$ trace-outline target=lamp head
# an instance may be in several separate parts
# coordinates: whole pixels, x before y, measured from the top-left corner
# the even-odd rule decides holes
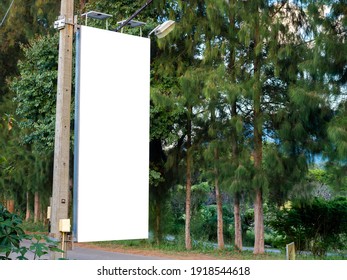
[[[158,38],[162,38],[169,34],[175,27],[175,21],[171,20],[168,20],[157,27],[152,31],[150,32],[149,37],[154,31],[154,33]]]

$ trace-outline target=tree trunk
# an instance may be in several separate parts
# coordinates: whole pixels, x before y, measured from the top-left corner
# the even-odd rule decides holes
[[[186,249],[189,250],[192,248],[191,237],[190,229],[191,215],[191,187],[190,168],[190,163],[187,162],[187,173],[186,192],[186,211],[185,230],[185,241]]]
[[[6,201],[6,206],[7,210],[11,213],[14,213],[15,211],[15,201],[12,199]]]
[[[217,208],[217,235],[218,245],[218,249],[224,249],[224,244],[223,225],[223,219],[222,200],[219,186],[218,175],[219,177],[218,170],[218,169],[215,165],[215,171],[214,169],[215,177],[215,189]],[[218,156],[218,149],[216,148],[215,147],[214,152],[215,162],[217,162],[219,157]]]
[[[34,223],[37,223],[39,220],[40,206],[40,202],[39,193],[37,192],[35,192],[34,197]]]
[[[242,226],[241,222],[240,199],[240,191],[235,191],[234,194],[234,228],[235,228],[234,232],[235,236],[234,237],[234,241],[236,249],[242,251],[243,246],[242,241]],[[236,127],[232,127],[231,146],[232,150],[233,162],[235,166],[239,166],[239,150],[237,138],[237,132]],[[231,82],[236,84],[235,66],[236,54],[235,47],[230,47],[230,53],[229,70],[231,77]],[[229,19],[230,21],[230,28],[232,33],[236,35],[235,24],[235,18],[233,13],[230,13]],[[232,104],[232,117],[237,118],[237,99],[236,97]],[[236,0],[230,0],[230,6],[234,6]]]
[[[254,254],[262,254],[265,252],[264,247],[264,234],[263,211],[263,207],[262,202],[263,204],[262,193],[262,186],[257,186],[256,189],[254,205],[254,219],[255,235]],[[262,166],[262,130],[261,126],[262,126],[260,118],[261,118],[260,113],[260,106],[255,106],[258,102],[260,105],[260,93],[255,95],[259,96],[255,103],[254,124],[254,148],[255,146],[254,155],[254,164],[256,172],[261,172]]]
[[[155,236],[156,244],[159,245],[161,240],[161,230],[160,226],[161,216],[161,207],[160,202],[157,201],[155,208]]]
[[[254,209],[254,219],[255,225],[254,230],[255,234],[254,253],[255,254],[262,254],[265,252],[264,245],[264,231],[263,212],[262,197],[262,193],[261,189],[257,189],[256,194]]]
[[[262,151],[263,147],[262,138],[262,125],[261,98],[261,85],[260,76],[261,60],[260,56],[255,54],[254,64],[254,74],[255,78],[254,87],[254,141],[254,164],[256,172],[261,172],[262,168]],[[262,202],[263,204],[262,193],[262,186],[256,186],[256,192],[254,204],[254,219],[255,235],[254,254],[262,254],[265,252],[264,247],[264,234],[263,213],[263,209]],[[255,53],[255,50],[258,44],[261,44],[260,37],[259,24],[258,24],[255,28],[255,32],[254,47],[253,52]],[[258,23],[259,23],[259,18],[258,19]]]
[[[82,0],[78,1],[80,2],[80,11],[83,12],[84,11],[85,5],[87,2],[87,0]]]
[[[242,251],[243,244],[242,243],[242,228],[241,224],[240,205],[240,196],[237,192],[234,196],[234,219],[235,235],[234,240],[236,249],[240,251]]]
[[[242,243],[242,226],[241,222],[240,201],[240,193],[237,189],[234,195],[234,234],[235,232],[234,240],[235,246],[237,250],[242,251],[243,244]],[[239,149],[237,141],[237,133],[236,128],[233,128],[232,131],[231,143],[232,147],[232,153],[235,166],[239,166]],[[233,117],[237,117],[237,104],[236,100],[235,100],[232,105],[232,115]]]
[[[27,222],[30,218],[30,206],[29,197],[29,193],[27,190],[26,195],[26,212],[25,221]]]
[[[191,237],[190,227],[191,219],[191,120],[192,108],[191,106],[188,110],[187,132],[187,145],[186,166],[186,210],[185,231],[185,245],[187,250],[191,250],[192,246]]]

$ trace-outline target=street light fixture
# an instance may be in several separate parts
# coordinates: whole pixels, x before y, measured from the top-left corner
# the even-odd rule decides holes
[[[88,18],[94,18],[92,19],[102,20],[106,19],[106,29],[108,29],[108,18],[112,17],[112,15],[104,13],[94,11],[90,11],[81,15],[82,17],[85,16],[85,24],[87,27],[88,23]]]
[[[117,31],[124,29],[122,28],[126,26],[135,27],[140,27],[140,28],[146,23],[142,22],[133,20],[138,14],[150,4],[154,1],[152,0],[148,0],[143,6],[127,19],[116,23],[120,25],[114,30],[112,31],[119,32]],[[148,38],[154,33],[159,39],[164,37],[170,33],[175,27],[175,21],[171,20],[168,20],[158,26],[154,29],[148,34]],[[140,35],[142,38],[142,30],[140,30]]]
[[[128,26],[133,28],[134,27],[140,27],[146,24],[143,22],[138,21],[134,20],[132,20],[128,22],[127,25]],[[126,20],[122,20],[122,21],[117,22],[117,24],[123,25]]]
[[[146,25],[145,24],[145,22],[138,21],[134,20],[131,20],[127,22],[126,26],[128,26],[132,28],[137,27],[141,28],[140,29],[140,37],[142,37],[142,26]],[[124,20],[117,22],[117,24],[125,26],[124,25],[124,24],[126,21],[127,20]],[[121,33],[123,33],[123,27],[121,30]]]
[[[148,38],[150,38],[150,37],[153,33],[160,39],[164,37],[170,33],[175,27],[175,21],[171,20],[169,20],[159,25],[155,28],[148,34]],[[132,27],[130,28],[136,27],[140,27],[140,37],[142,37],[142,31],[141,27],[146,24],[143,22],[132,20],[131,20],[127,22],[127,26]],[[124,22],[126,22],[126,20],[124,20],[122,21],[116,23],[124,26]],[[121,31],[121,33],[123,29],[122,27]]]
[[[171,20],[169,20],[165,22],[158,26],[154,29],[148,34],[148,38],[154,33],[159,39],[164,37],[170,33],[175,27],[175,21]]]
[[[173,20],[169,20],[157,27],[149,33],[148,38],[155,31],[155,35],[159,38],[163,38],[164,37],[173,30],[175,26],[175,22]],[[119,26],[114,30],[113,31],[117,32],[123,28],[124,26],[128,26],[129,25],[133,27],[132,21],[133,22],[137,22],[132,20],[144,9],[154,1],[152,0],[147,0],[145,4],[132,15],[126,20],[121,21]]]

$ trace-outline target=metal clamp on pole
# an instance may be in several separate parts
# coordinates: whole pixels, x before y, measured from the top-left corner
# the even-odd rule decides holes
[[[72,18],[68,20],[67,21],[65,16],[60,16],[57,18],[59,19],[54,22],[54,28],[58,30],[64,29],[66,25],[74,25],[74,21],[77,22],[74,18]]]
[[[65,17],[59,17],[58,20],[57,19],[54,23],[54,29],[60,30],[64,28],[65,28],[66,22],[66,21]]]

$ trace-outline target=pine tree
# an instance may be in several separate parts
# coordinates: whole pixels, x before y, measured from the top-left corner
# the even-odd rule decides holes
[[[0,28],[0,78],[0,98],[8,91],[6,84],[6,78],[17,75],[17,61],[24,56],[20,48],[20,44],[26,44],[28,40],[39,34],[45,34],[54,32],[53,26],[53,22],[59,13],[58,2],[52,0],[49,1],[33,0],[27,2],[23,5],[15,0],[3,24]],[[1,6],[0,15],[4,15],[11,1],[6,1],[6,7],[4,2]]]
[[[311,2],[310,17],[313,27],[312,32],[315,35],[311,42],[313,55],[306,67],[308,73],[317,80],[320,81],[320,88],[325,90],[329,104],[333,111],[331,115],[331,121],[327,126],[327,132],[328,142],[325,142],[324,149],[324,155],[327,160],[326,167],[333,176],[334,179],[332,183],[336,189],[344,193],[346,189],[346,166],[345,162],[346,154],[346,92],[345,88],[347,79],[347,71],[346,67],[347,59],[347,47],[346,42],[347,36],[346,32],[347,20],[346,2],[342,1],[329,1],[326,3],[320,1],[319,5],[316,6]]]
[[[18,120],[15,114],[15,107],[13,103],[13,93],[10,92],[7,81],[9,81],[19,74],[17,61],[24,58],[21,45],[26,45],[28,41],[39,34],[46,34],[54,31],[53,26],[53,21],[59,13],[57,1],[28,1],[23,5],[15,0],[8,13],[6,18],[0,28],[0,113],[1,119],[7,117],[7,122],[11,119],[11,127],[13,127],[9,133],[5,129],[0,131],[0,138],[5,141],[4,146],[6,148],[0,150],[0,156],[3,160],[4,167],[2,177],[2,185],[6,190],[2,193],[5,194],[12,188],[11,196],[17,199],[16,203],[17,207],[21,207],[21,193],[23,193],[23,185],[18,185],[18,180],[23,180],[15,176],[28,176],[20,171],[24,168],[21,164],[19,160],[14,158],[16,153],[22,157],[27,158],[26,153],[31,153],[20,145],[19,141]],[[2,1],[0,8],[0,17],[4,16],[9,6],[11,1]],[[12,186],[8,185],[9,181]]]
[[[178,1],[176,6],[175,1],[167,1],[166,5],[170,8],[169,14],[174,15],[180,23],[177,27],[172,37],[172,42],[174,42],[173,48],[167,48],[171,51],[165,58],[165,72],[174,74],[178,82],[178,86],[176,90],[176,103],[181,109],[178,110],[185,113],[184,120],[185,124],[181,129],[185,137],[183,146],[185,150],[185,174],[186,196],[185,219],[185,241],[186,249],[190,250],[192,248],[191,231],[191,189],[193,182],[192,174],[194,169],[193,162],[194,151],[198,141],[195,137],[197,110],[201,102],[202,90],[202,86],[198,71],[194,71],[194,67],[198,67],[200,62],[199,55],[201,51],[199,48],[202,40],[199,28],[204,28],[195,25],[196,19],[203,20],[205,12],[204,1]],[[156,63],[161,63],[161,60],[157,60]]]

